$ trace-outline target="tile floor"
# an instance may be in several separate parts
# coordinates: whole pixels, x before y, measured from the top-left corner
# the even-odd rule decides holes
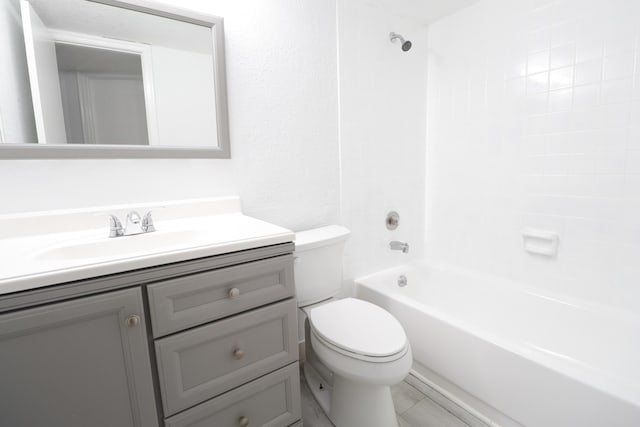
[[[392,387],[392,394],[398,418],[399,427],[486,427],[488,426],[429,387],[410,376],[404,381],[396,386]],[[301,381],[302,399],[302,411],[304,427],[333,427],[333,425],[325,415],[314,399],[304,379]]]

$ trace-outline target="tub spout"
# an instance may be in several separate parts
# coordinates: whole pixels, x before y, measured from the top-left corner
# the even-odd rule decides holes
[[[404,253],[408,253],[409,251],[409,244],[405,242],[393,241],[391,241],[389,245],[391,250],[398,250],[403,252]]]

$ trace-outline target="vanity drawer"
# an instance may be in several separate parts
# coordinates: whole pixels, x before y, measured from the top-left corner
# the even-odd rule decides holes
[[[218,426],[223,427],[240,426],[242,422],[248,422],[248,426],[263,427],[286,427],[296,423],[301,419],[300,398],[300,384],[298,363],[294,363],[288,366],[235,389],[229,392],[170,418],[165,423],[166,427]]]
[[[293,270],[293,255],[288,255],[262,260],[183,277],[154,284],[148,286],[148,292],[154,337],[159,337],[231,315],[252,308],[293,296],[295,292]]]
[[[296,300],[291,299],[212,323],[192,330],[157,340],[155,344],[161,390],[165,416],[169,416],[220,394],[295,361],[298,359]]]

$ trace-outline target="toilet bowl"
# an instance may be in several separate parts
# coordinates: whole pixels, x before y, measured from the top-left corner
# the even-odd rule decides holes
[[[402,381],[411,368],[412,358],[410,346],[399,322],[385,310],[368,302],[351,298],[347,298],[326,304],[311,310],[309,316],[311,346],[316,356],[333,374],[333,386],[329,410],[329,417],[336,426],[366,427],[388,427],[397,425],[396,417],[390,391],[390,386]]]
[[[298,259],[294,271],[300,306],[306,315],[305,336],[306,346],[305,377],[313,394],[336,427],[396,427],[397,423],[390,387],[404,379],[410,370],[412,362],[411,348],[404,331],[398,320],[382,308],[371,303],[353,298],[337,299],[332,298],[341,287],[341,263],[342,247],[349,231],[339,226],[330,226],[296,234],[296,255]]]

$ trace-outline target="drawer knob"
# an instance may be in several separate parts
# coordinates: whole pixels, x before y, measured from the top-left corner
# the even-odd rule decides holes
[[[244,351],[240,349],[235,349],[233,353],[233,357],[237,360],[239,360],[243,358],[244,356]]]
[[[237,288],[233,288],[228,291],[229,298],[235,298],[239,296],[240,294],[240,290]]]
[[[133,327],[137,326],[140,322],[140,317],[137,315],[129,315],[125,320],[125,325],[130,328]]]
[[[249,425],[249,421],[248,417],[244,416],[241,416],[239,419],[239,426],[242,427],[248,427]]]

